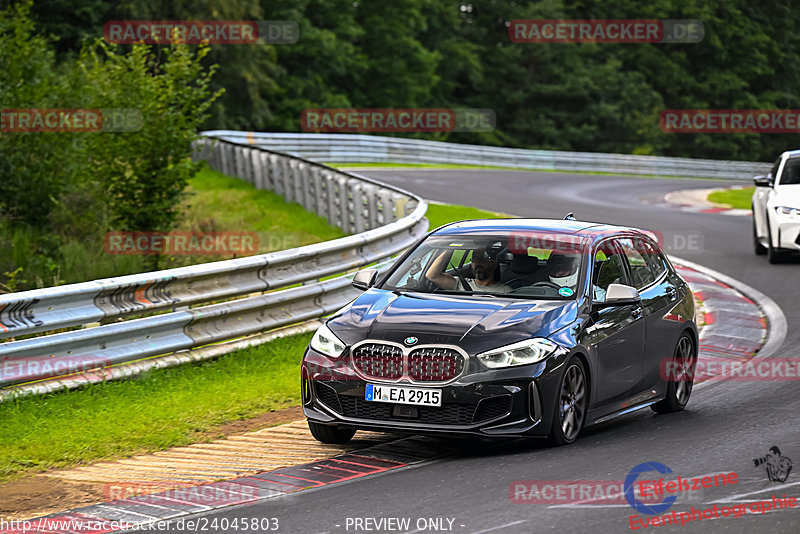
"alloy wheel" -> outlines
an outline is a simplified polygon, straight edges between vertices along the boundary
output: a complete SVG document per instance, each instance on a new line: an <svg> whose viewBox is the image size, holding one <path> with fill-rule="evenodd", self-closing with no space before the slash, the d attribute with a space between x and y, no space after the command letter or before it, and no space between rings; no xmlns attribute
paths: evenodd
<svg viewBox="0 0 800 534"><path fill-rule="evenodd" d="M584 417L587 403L586 390L586 382L584 374L580 366L573 363L567 370L564 377L561 390L560 401L560 415L561 429L565 439L571 441L575 439L580 431Z"/></svg>
<svg viewBox="0 0 800 534"><path fill-rule="evenodd" d="M683 336L680 340L677 347L675 356L677 367L675 379L676 381L676 390L675 395L678 402L682 405L686 404L691 393L693 382L694 351L691 340L687 336Z"/></svg>

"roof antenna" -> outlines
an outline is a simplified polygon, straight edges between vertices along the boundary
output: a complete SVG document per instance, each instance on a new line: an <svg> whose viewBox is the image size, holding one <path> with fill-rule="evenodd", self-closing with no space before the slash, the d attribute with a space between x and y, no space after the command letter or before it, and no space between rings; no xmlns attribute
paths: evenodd
<svg viewBox="0 0 800 534"><path fill-rule="evenodd" d="M564 220L576 220L573 212L569 212L564 218Z"/></svg>

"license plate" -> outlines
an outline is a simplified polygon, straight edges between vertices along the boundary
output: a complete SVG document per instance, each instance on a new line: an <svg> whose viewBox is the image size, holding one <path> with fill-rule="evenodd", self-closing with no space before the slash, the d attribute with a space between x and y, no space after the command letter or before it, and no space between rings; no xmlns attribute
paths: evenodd
<svg viewBox="0 0 800 534"><path fill-rule="evenodd" d="M433 406L437 407L441 406L441 389L413 388L367 384L365 397L367 401L426 406Z"/></svg>

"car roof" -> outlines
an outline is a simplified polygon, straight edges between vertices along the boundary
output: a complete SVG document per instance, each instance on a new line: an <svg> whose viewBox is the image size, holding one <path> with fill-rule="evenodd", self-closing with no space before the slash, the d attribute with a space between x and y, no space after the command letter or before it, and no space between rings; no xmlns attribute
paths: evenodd
<svg viewBox="0 0 800 534"><path fill-rule="evenodd" d="M793 150L784 152L784 155L787 157L795 157L800 156L800 149L797 149Z"/></svg>
<svg viewBox="0 0 800 534"><path fill-rule="evenodd" d="M585 221L554 219L508 218L506 219L479 219L462 221L443 226L432 233L436 235L448 235L470 233L508 231L531 231L582 236L592 240L597 240L609 235L622 234L629 234L647 235L647 232L634 228Z"/></svg>

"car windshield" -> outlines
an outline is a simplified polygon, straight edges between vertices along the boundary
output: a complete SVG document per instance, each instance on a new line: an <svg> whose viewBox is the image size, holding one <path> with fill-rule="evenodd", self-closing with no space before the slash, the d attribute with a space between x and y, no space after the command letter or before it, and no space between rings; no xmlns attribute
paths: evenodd
<svg viewBox="0 0 800 534"><path fill-rule="evenodd" d="M584 268L584 259L587 239L571 234L524 231L504 234L434 235L429 237L398 265L381 287L384 289L430 293L458 294L518 298L553 299L572 299L576 297Z"/></svg>
<svg viewBox="0 0 800 534"><path fill-rule="evenodd" d="M780 178L780 185L800 185L800 158L794 158L786 161L783 171Z"/></svg>

